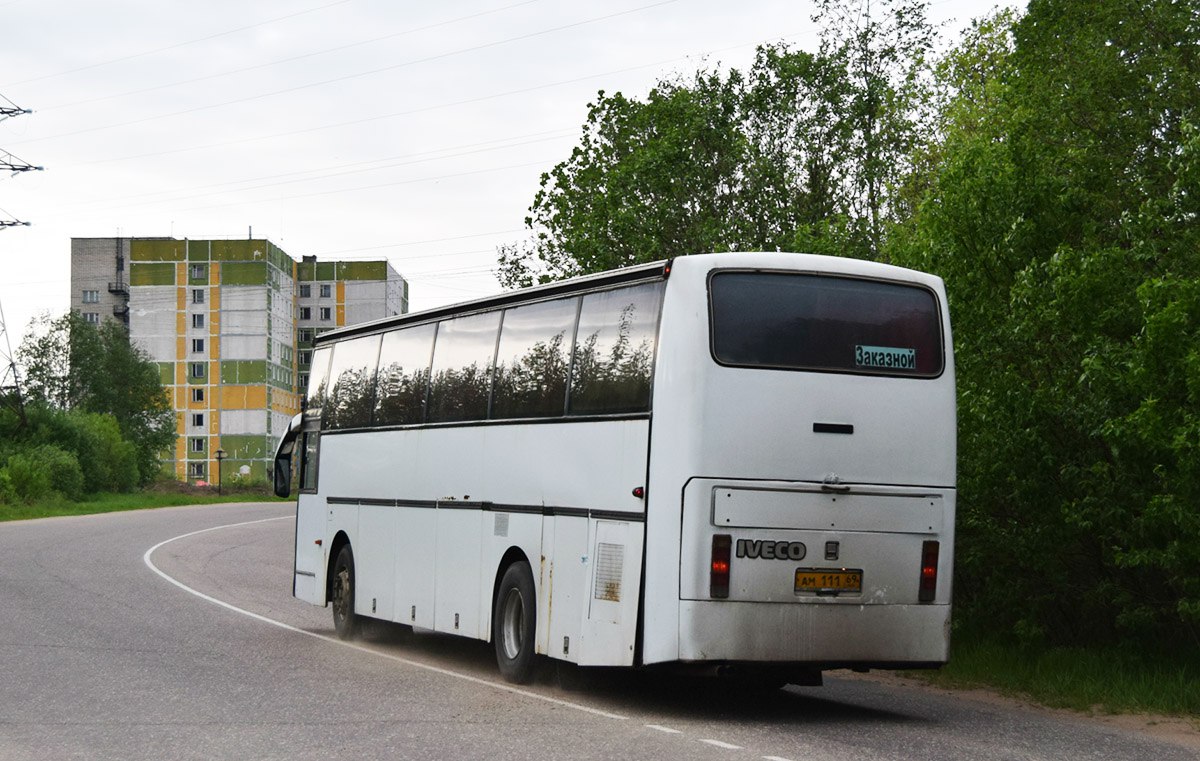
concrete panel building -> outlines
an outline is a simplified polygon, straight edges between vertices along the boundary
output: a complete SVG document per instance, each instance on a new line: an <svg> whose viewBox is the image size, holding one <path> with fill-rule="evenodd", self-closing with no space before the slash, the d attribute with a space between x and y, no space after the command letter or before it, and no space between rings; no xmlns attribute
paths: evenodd
<svg viewBox="0 0 1200 761"><path fill-rule="evenodd" d="M70 308L94 324L99 324L104 318L114 318L128 325L128 278L129 238L77 238L72 240L71 263L72 288Z"/></svg>
<svg viewBox="0 0 1200 761"><path fill-rule="evenodd" d="M217 481L218 450L222 450L221 479L266 479L274 445L299 407L311 357L311 343L317 334L336 327L407 312L407 283L386 261L318 262L312 256L298 262L268 240L180 240L172 238L77 238L72 240L72 307L91 321L119 319L129 326L130 339L158 363L164 387L168 388L177 417L176 447L163 463L179 480Z"/></svg>

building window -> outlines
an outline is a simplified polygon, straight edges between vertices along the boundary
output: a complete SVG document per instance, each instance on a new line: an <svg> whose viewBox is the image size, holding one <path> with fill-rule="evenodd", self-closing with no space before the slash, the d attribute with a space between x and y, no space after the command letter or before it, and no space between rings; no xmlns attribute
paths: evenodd
<svg viewBox="0 0 1200 761"><path fill-rule="evenodd" d="M205 398L204 389L200 388L195 388L197 389L192 389L191 397L193 402L203 402Z"/></svg>
<svg viewBox="0 0 1200 761"><path fill-rule="evenodd" d="M205 314L194 314L191 316L192 328L198 329L203 328L205 324Z"/></svg>
<svg viewBox="0 0 1200 761"><path fill-rule="evenodd" d="M205 347L205 343L204 339L192 339L192 353L200 353L204 352Z"/></svg>
<svg viewBox="0 0 1200 761"><path fill-rule="evenodd" d="M332 295L332 286L328 284L321 284L320 287L320 298L330 298Z"/></svg>
<svg viewBox="0 0 1200 761"><path fill-rule="evenodd" d="M204 413L192 413L192 425L196 427L202 427L204 424Z"/></svg>
<svg viewBox="0 0 1200 761"><path fill-rule="evenodd" d="M203 304L205 301L204 295L205 296L203 289L192 289L192 304Z"/></svg>
<svg viewBox="0 0 1200 761"><path fill-rule="evenodd" d="M299 319L304 320L311 320L311 307L301 307L299 310Z"/></svg>
<svg viewBox="0 0 1200 761"><path fill-rule="evenodd" d="M300 389L306 389L308 384L308 379L309 377L307 373L299 373L299 379L298 384Z"/></svg>
<svg viewBox="0 0 1200 761"><path fill-rule="evenodd" d="M321 307L319 311L320 317L321 320L326 321L330 320L332 311L330 307Z"/></svg>
<svg viewBox="0 0 1200 761"><path fill-rule="evenodd" d="M203 378L205 375L205 363L201 362L190 363L190 377L195 378Z"/></svg>
<svg viewBox="0 0 1200 761"><path fill-rule="evenodd" d="M306 367L311 364L312 352L308 350L301 350L299 353L299 364Z"/></svg>
<svg viewBox="0 0 1200 761"><path fill-rule="evenodd" d="M188 463L188 477L192 479L203 479L205 476L205 463Z"/></svg>
<svg viewBox="0 0 1200 761"><path fill-rule="evenodd" d="M99 290L82 290L82 299L83 303L99 303Z"/></svg>
<svg viewBox="0 0 1200 761"><path fill-rule="evenodd" d="M311 297L311 286L307 284L301 284L299 288L299 294L301 298L307 298Z"/></svg>
<svg viewBox="0 0 1200 761"><path fill-rule="evenodd" d="M190 439L190 451L197 453L204 452L205 448L205 439L202 437L194 437Z"/></svg>
<svg viewBox="0 0 1200 761"><path fill-rule="evenodd" d="M82 312L83 319L87 322L91 324L98 325L100 321L99 318L99 313L91 312Z"/></svg>
<svg viewBox="0 0 1200 761"><path fill-rule="evenodd" d="M190 265L190 277L193 279L204 279L206 276L206 265L198 264Z"/></svg>
<svg viewBox="0 0 1200 761"><path fill-rule="evenodd" d="M303 343L310 343L313 339L313 333L312 329L300 329L298 332L298 340Z"/></svg>

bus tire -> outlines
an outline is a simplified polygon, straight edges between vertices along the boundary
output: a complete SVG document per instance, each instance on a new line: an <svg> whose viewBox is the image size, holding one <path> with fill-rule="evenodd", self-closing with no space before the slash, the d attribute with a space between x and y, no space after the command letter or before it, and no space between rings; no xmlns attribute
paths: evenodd
<svg viewBox="0 0 1200 761"><path fill-rule="evenodd" d="M355 612L354 606L355 588L355 572L353 554L349 544L345 544L339 552L334 564L333 576L331 580L331 602L335 629L339 639L348 640L356 636L360 625L360 618Z"/></svg>
<svg viewBox="0 0 1200 761"><path fill-rule="evenodd" d="M493 637L498 667L503 678L511 683L524 684L530 681L533 674L536 628L536 600L532 575L528 561L519 561L508 566L498 586L493 608Z"/></svg>

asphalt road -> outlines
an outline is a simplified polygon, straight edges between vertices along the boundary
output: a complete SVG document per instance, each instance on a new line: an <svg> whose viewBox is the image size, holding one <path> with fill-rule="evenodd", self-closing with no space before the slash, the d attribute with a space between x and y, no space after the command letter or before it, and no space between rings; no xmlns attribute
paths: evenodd
<svg viewBox="0 0 1200 761"><path fill-rule="evenodd" d="M290 596L292 509L285 504L192 507L0 524L0 759L639 759L804 760L964 759L1198 759L1198 750L1094 721L993 701L868 680L829 678L822 688L792 688L765 696L736 695L710 685L644 673L610 672L595 675L581 688L563 689L552 666L529 688L514 688L498 680L489 645L382 624L369 627L360 641L347 645L334 639L329 611L298 602Z"/></svg>

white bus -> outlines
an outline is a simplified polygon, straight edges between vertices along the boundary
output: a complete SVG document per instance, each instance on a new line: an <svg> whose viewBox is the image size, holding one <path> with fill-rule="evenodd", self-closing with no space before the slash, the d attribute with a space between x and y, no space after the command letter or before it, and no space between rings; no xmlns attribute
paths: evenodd
<svg viewBox="0 0 1200 761"><path fill-rule="evenodd" d="M509 681L527 681L537 654L585 666L682 666L816 685L824 668L934 668L948 659L955 493L956 411L950 327L943 284L938 277L877 263L801 254L739 253L697 255L585 277L332 331L317 338L305 411L296 417L276 456L277 492L287 496L293 451L299 462L293 595L331 609L338 635L352 637L364 617L494 642L500 673Z"/></svg>

